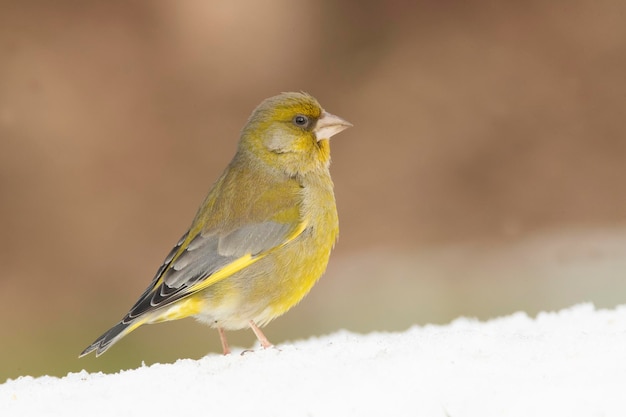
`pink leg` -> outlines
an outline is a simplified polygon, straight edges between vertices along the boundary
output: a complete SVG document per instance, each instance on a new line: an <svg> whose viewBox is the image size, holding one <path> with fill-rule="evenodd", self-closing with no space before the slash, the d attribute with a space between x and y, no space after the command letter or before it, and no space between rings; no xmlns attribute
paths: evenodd
<svg viewBox="0 0 626 417"><path fill-rule="evenodd" d="M273 346L268 340L260 329L254 322L255 321L249 320L249 324L263 348L267 348Z"/></svg>
<svg viewBox="0 0 626 417"><path fill-rule="evenodd" d="M224 355L227 355L231 353L225 334L224 329L221 327L217 327L219 333Z"/></svg>

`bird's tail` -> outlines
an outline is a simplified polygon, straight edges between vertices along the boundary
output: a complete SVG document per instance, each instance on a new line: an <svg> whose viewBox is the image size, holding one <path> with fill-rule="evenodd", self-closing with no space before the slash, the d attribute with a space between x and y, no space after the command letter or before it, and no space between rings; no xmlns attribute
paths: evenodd
<svg viewBox="0 0 626 417"><path fill-rule="evenodd" d="M132 320L127 321L126 318L107 331L98 338L90 345L80 353L79 357L82 357L94 351L97 357L110 348L114 344L122 338L146 322L146 319Z"/></svg>

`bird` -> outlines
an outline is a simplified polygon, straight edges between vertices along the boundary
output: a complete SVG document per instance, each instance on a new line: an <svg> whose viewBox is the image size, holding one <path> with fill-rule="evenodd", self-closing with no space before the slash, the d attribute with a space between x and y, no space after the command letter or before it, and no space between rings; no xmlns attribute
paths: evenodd
<svg viewBox="0 0 626 417"><path fill-rule="evenodd" d="M188 229L166 257L149 285L121 321L108 330L80 353L79 358L95 351L96 356L101 355L122 338L142 325L191 317L218 330L223 354L231 353L224 331L251 328L264 349L273 346L260 329L300 302L326 270L330 255L338 236L338 217L330 169L330 138L353 125L345 120L324 110L314 97L304 92L286 92L263 100L251 114L242 130L234 157L211 187Z"/></svg>

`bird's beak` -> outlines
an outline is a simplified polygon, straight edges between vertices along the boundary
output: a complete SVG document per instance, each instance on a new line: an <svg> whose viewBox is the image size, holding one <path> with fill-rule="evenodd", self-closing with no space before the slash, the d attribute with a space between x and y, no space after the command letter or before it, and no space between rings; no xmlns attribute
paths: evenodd
<svg viewBox="0 0 626 417"><path fill-rule="evenodd" d="M323 111L321 117L319 118L313 131L315 134L318 141L325 139L329 139L336 134L354 125L341 118L325 111Z"/></svg>

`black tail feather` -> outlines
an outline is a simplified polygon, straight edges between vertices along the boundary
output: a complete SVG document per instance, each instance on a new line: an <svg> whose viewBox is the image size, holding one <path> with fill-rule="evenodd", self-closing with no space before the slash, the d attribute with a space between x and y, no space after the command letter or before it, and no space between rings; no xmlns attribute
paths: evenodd
<svg viewBox="0 0 626 417"><path fill-rule="evenodd" d="M101 355L115 343L131 331L138 326L133 321L125 323L123 320L103 334L90 345L82 351L79 357L83 357L95 350L97 356Z"/></svg>

